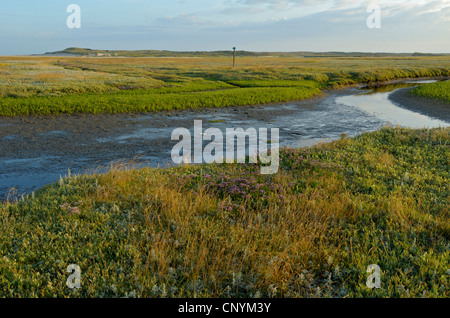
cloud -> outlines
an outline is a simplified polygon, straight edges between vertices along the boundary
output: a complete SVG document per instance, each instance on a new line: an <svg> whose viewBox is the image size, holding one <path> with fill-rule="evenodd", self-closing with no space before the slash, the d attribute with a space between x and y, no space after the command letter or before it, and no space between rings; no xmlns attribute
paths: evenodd
<svg viewBox="0 0 450 318"><path fill-rule="evenodd" d="M309 50L318 51L371 51L412 52L417 51L440 52L450 51L450 45L444 41L447 31L450 27L450 0L426 0L406 1L402 0L356 1L341 0L325 1L290 0L223 0L221 6L198 8L175 15L157 19L152 26L156 29L148 33L146 37L160 43L164 41L165 48L176 49L189 49L212 50L235 45L244 50L272 51L276 50L293 51ZM382 27L379 31L367 29L366 21L368 17L367 6L375 2L380 5L382 12ZM185 48L181 45L192 45Z"/></svg>
<svg viewBox="0 0 450 318"><path fill-rule="evenodd" d="M179 14L167 16L163 19L158 19L158 24L166 25L167 29L178 25L184 27L198 27L211 28L242 25L247 26L251 24L270 24L276 21L281 23L291 20L296 20L313 16L323 15L329 18L330 22L356 20L364 21L368 17L367 8L372 3L378 4L382 11L382 19L417 17L428 14L434 15L437 20L442 22L447 20L443 14L450 5L450 0L355 0L326 0L322 1L308 0L222 0L222 6L208 6Z"/></svg>
<svg viewBox="0 0 450 318"><path fill-rule="evenodd" d="M228 7L246 9L250 8L257 9L253 12L273 11L278 12L292 11L299 14L303 10L310 13L314 13L330 11L352 10L359 9L364 10L371 4L378 4L386 14L391 15L401 14L402 12L415 10L415 14L421 14L441 11L445 8L450 6L450 0L361 0L327 0L323 1L307 0L227 0L223 3Z"/></svg>
<svg viewBox="0 0 450 318"><path fill-rule="evenodd" d="M236 45L239 49L263 51L373 51L412 52L417 51L440 52L450 52L450 42L446 41L450 27L450 0L291 0L200 0L192 1L170 0L121 0L122 6L106 9L97 2L87 2L83 7L83 25L81 30L68 30L65 26L65 10L55 13L53 18L41 17L31 9L25 14L34 14L33 19L17 18L12 15L21 13L18 5L0 11L11 16L3 16L0 20L0 36L5 42L0 51L20 53L16 48L27 48L28 52L49 51L67 46L78 46L103 48L193 50L211 50L231 48ZM371 3L379 4L382 11L382 28L377 30L368 29L366 23L368 17L367 6ZM57 33L44 33L50 29Z"/></svg>

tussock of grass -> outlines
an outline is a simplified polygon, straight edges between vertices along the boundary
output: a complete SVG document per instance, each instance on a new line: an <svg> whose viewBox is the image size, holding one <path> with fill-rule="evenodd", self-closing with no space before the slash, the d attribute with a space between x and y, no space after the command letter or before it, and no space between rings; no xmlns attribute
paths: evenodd
<svg viewBox="0 0 450 318"><path fill-rule="evenodd" d="M282 149L280 172L272 176L258 174L261 168L254 164L240 165L234 164L183 166L167 169L132 169L118 166L107 173L66 178L37 192L35 196L0 206L0 295L9 297L345 297L377 296L382 297L449 297L449 248L450 230L448 200L450 129L417 130L385 128L380 131L304 149ZM65 286L68 275L65 271L69 264L78 264L82 270L82 288L74 293ZM371 264L378 264L382 270L382 289L371 290L366 287L366 268ZM70 213L65 203L78 208L79 213Z"/></svg>

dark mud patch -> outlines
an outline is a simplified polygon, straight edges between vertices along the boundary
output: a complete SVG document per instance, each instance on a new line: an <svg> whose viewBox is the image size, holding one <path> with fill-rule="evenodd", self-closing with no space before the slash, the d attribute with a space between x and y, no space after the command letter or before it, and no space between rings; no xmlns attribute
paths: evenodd
<svg viewBox="0 0 450 318"><path fill-rule="evenodd" d="M412 95L411 90L415 87L410 87L412 88L407 88L398 90L394 92L389 95L389 99L395 104L400 107L423 114L427 116L431 117L445 121L450 122L450 104L423 97L416 96Z"/></svg>

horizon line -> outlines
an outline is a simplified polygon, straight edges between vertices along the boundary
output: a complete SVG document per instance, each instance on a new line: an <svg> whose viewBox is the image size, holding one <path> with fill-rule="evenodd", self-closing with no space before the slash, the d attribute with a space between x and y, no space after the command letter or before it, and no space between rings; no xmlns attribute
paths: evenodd
<svg viewBox="0 0 450 318"><path fill-rule="evenodd" d="M149 51L158 52L191 53L209 53L228 52L226 51L232 52L232 49L202 50L177 50L155 49L96 49L77 47L70 47L57 51L50 51L43 53L14 54L0 54L0 56L37 56L54 55L54 56L66 54L83 55L83 53L79 53L63 52L72 49L76 49L92 51L119 52L142 52ZM450 52L435 52L437 53L416 51L412 52L400 52L378 51L343 51L339 50L319 51L300 50L298 51L271 51L249 50L241 50L237 49L236 52L243 52L264 54L265 53L283 53L287 54L304 53L328 54L332 53L334 54L338 53L349 54L388 54L403 55L412 54L435 55L450 55Z"/></svg>

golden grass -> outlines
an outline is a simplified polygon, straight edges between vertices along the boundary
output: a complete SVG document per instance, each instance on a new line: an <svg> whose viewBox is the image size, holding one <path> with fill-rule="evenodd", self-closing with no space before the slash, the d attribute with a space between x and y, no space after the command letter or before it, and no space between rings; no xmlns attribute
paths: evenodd
<svg viewBox="0 0 450 318"><path fill-rule="evenodd" d="M337 235L331 225L336 220L350 220L356 218L361 212L354 205L349 195L332 196L332 194L344 191L338 179L322 177L315 180L328 186L322 190L330 195L325 197L318 196L306 201L299 200L282 207L273 204L263 211L243 211L232 224L225 218L218 222L210 221L204 216L217 213L218 207L224 201L218 201L203 191L184 191L174 184L172 180L161 175L146 175L144 181L140 173L118 169L117 168L103 176L99 176L99 182L108 186L100 188L92 199L99 204L103 202L122 202L126 200L145 203L142 211L137 217L141 220L138 226L146 230L131 239L136 247L147 251L144 259L138 261L140 278L144 278L156 273L167 279L166 283L170 285L171 264L180 257L179 250L183 250L182 266L189 275L188 280L209 282L220 273L253 275L260 278L254 287L261 290L268 289L270 285L288 280L301 274L304 269L311 270L317 269L309 264L317 264L330 258L339 259L338 255L327 251L327 237ZM292 179L288 174L276 176L278 184L287 186ZM150 246L142 238L147 236L152 242ZM248 267L252 267L252 273L245 272ZM142 288L152 288L150 283ZM185 241L175 240L183 237Z"/></svg>
<svg viewBox="0 0 450 318"><path fill-rule="evenodd" d="M140 297L448 297L448 282L450 216L448 206L448 169L445 163L448 158L449 128L412 130L400 128L385 128L379 131L306 149L283 148L280 152L280 171L274 176L258 175L259 166L231 164L223 165L188 165L167 169L137 169L135 163L115 166L104 174L67 177L18 202L0 205L0 249L5 256L0 259L0 295L7 297L27 296L36 297L123 297L131 294ZM67 264L78 264L83 270L83 288L75 294L65 287ZM368 276L366 270L369 264L378 264L382 269L382 289L372 290L365 285ZM77 213L70 212L67 206L77 207ZM239 187L237 194L228 190Z"/></svg>

